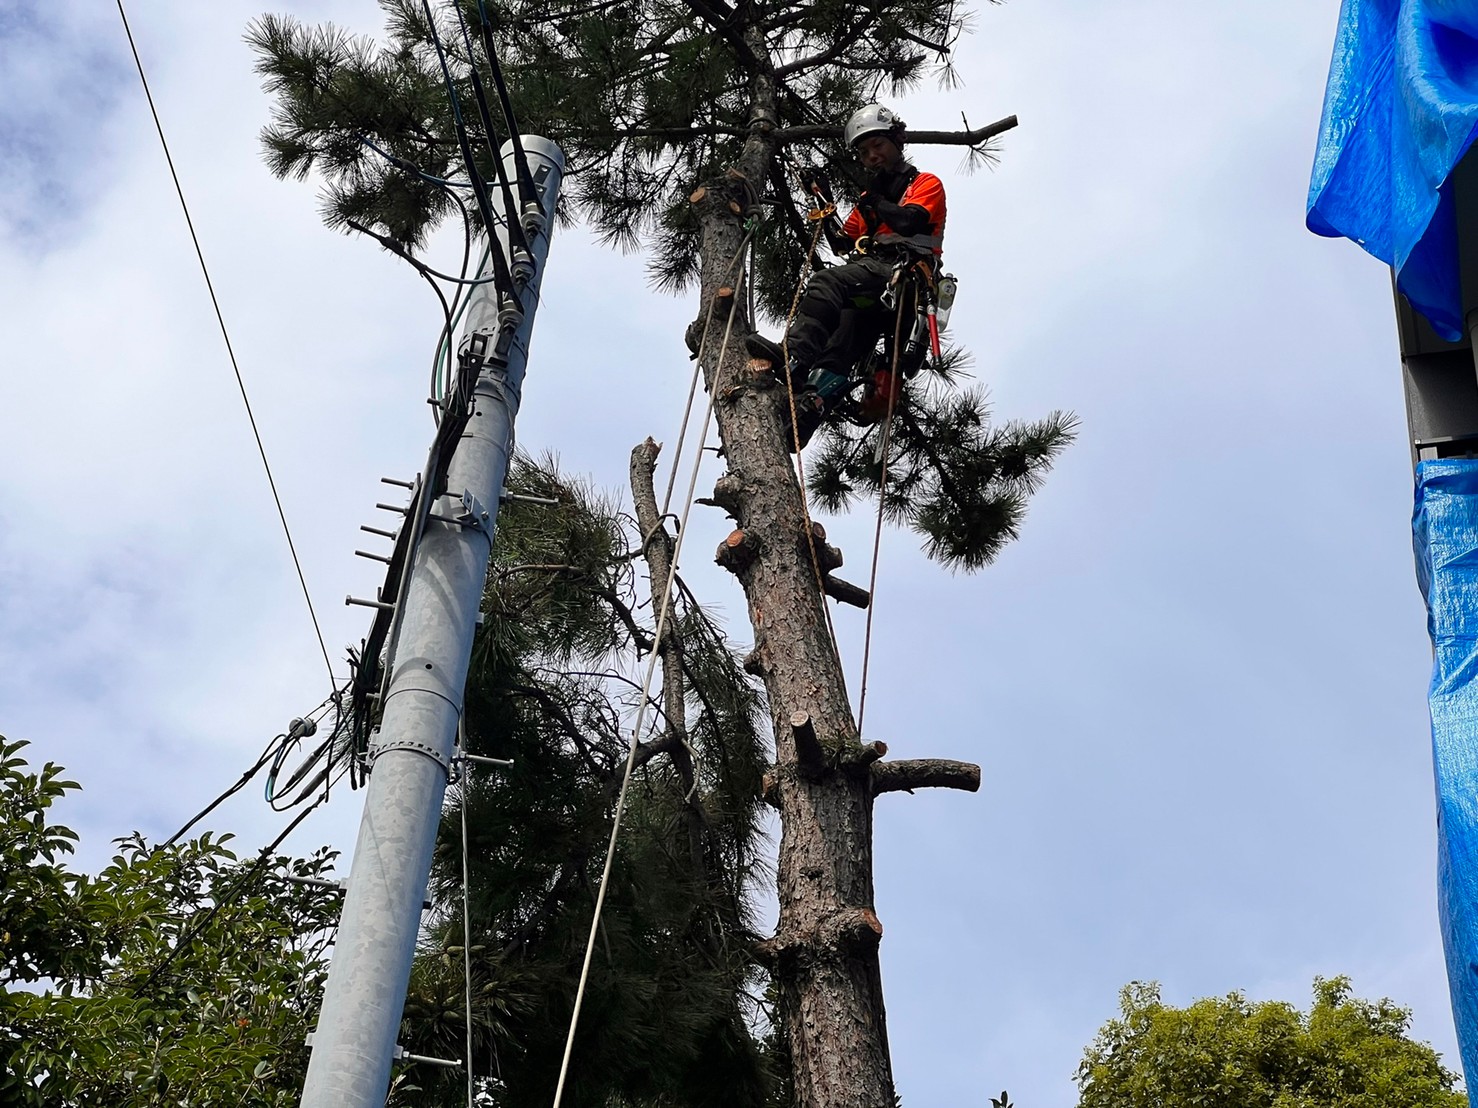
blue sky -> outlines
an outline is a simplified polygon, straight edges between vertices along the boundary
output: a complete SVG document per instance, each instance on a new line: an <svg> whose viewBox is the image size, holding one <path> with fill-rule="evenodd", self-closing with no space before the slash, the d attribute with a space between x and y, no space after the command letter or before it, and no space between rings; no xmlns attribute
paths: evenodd
<svg viewBox="0 0 1478 1108"><path fill-rule="evenodd" d="M953 576L928 563L906 533L884 540L867 727L899 756L954 756L983 764L982 792L886 796L878 802L878 883L890 1035L906 1104L974 1104L1005 1086L1024 1108L1071 1106L1075 1063L1129 979L1159 979L1171 1003L1234 990L1306 1004L1312 975L1352 974L1357 993L1413 1005L1416 1032L1457 1063L1436 922L1432 790L1425 696L1430 656L1410 555L1411 480L1388 274L1353 246L1304 232L1302 210L1338 4L1019 1L983 10L957 62L965 87L897 104L921 128L1019 114L998 168L962 177L955 151L915 151L950 186L950 263L963 282L952 324L1004 419L1075 409L1083 432L1034 502L1021 539L981 575ZM239 774L272 735L324 696L326 677L224 353L116 15L1 5L0 331L7 336L0 451L0 731L66 764L85 789L61 814L84 835L83 861L99 864L117 834L166 835ZM169 1L131 14L331 650L361 637L366 621L341 598L372 593L375 566L351 555L388 477L414 473L431 432L422 397L439 311L418 278L374 247L322 230L311 185L275 182L260 164L256 135L267 114L241 35L257 4ZM576 229L555 240L519 428L521 445L620 488L629 447L647 435L674 442L689 370L681 336L693 304L645 293L640 259L601 251ZM726 525L717 513L697 518L684 570L747 639L737 587L704 564ZM346 791L288 845L352 844L359 798ZM254 849L283 824L246 795L214 821ZM363 32L378 27L368 0L299 0L289 10ZM865 564L872 523L867 511L826 525L853 565ZM855 686L863 617L844 608L836 616Z"/></svg>

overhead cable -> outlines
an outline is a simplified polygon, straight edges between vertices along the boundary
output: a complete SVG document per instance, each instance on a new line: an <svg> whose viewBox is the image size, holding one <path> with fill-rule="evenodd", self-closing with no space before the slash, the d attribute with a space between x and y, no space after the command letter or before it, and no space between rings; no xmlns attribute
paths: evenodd
<svg viewBox="0 0 1478 1108"><path fill-rule="evenodd" d="M333 667L267 456L213 284L152 95L122 1L117 0L117 6L168 166L183 212L252 431L276 507L329 676L331 685L336 683Z"/></svg>
<svg viewBox="0 0 1478 1108"><path fill-rule="evenodd" d="M513 153L520 191L520 200L526 211L531 207L548 218L551 213L544 212L539 192L535 187L507 86L492 38L492 26L483 0L477 0L480 19L480 34L500 101L501 109L513 148Z"/></svg>
<svg viewBox="0 0 1478 1108"><path fill-rule="evenodd" d="M459 146L485 226L485 230L491 247L496 288L512 298L514 287L507 261L495 232L497 223L483 180L476 166L460 107L460 102L444 48L428 0L422 0L422 6L442 71L452 110ZM508 213L511 220L515 213Z"/></svg>
<svg viewBox="0 0 1478 1108"><path fill-rule="evenodd" d="M483 128L485 140L491 155L500 190L503 196L510 246L516 263L520 256L530 257L530 249L508 179L508 175L496 139L496 131L488 106L483 84L477 68L475 54L467 24L460 4L454 4L469 62L469 70L474 96ZM516 131L513 121L507 120L510 129Z"/></svg>

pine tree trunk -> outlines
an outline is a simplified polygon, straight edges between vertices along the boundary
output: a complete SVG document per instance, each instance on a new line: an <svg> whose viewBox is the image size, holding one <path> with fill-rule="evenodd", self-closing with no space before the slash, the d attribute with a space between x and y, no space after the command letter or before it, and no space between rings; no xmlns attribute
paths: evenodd
<svg viewBox="0 0 1478 1108"><path fill-rule="evenodd" d="M732 209L746 205L745 179L761 184L776 150L767 121L774 119L775 88L767 74L755 77L751 132L735 176L694 193L702 230L702 320L722 287L735 291L715 303L704 362L707 387L716 391L715 417L729 467L713 495L736 519L738 529L719 553L743 586L756 644L746 667L763 677L772 714L777 761L770 797L781 811L782 831L778 863L779 923L760 953L773 966L791 1053L797 1105L807 1108L887 1108L895 1103L879 969L880 924L873 905L871 768L858 738L806 534L802 502L779 413L788 413L784 388L775 388L770 374L752 371L741 339L753 326L743 315L743 288L730 264L744 241L743 218ZM819 743L798 743L791 718L805 714ZM735 305L732 336L721 360L717 357L731 305ZM750 44L763 55L764 43Z"/></svg>

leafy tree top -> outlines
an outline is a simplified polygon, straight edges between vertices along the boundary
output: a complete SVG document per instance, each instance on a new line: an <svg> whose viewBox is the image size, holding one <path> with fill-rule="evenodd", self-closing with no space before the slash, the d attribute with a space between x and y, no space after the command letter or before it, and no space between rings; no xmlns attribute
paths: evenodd
<svg viewBox="0 0 1478 1108"><path fill-rule="evenodd" d="M1242 993L1199 1000L1184 1009L1162 1003L1158 984L1135 982L1121 990L1121 1016L1106 1023L1087 1050L1078 1071L1079 1108L1254 1108L1466 1108L1467 1097L1454 1090L1458 1076L1441 1066L1439 1055L1428 1045L1409 1039L1410 1011L1384 999L1374 1002L1353 998L1348 977L1315 978L1313 1004L1307 1014L1282 1001L1249 1002Z"/></svg>
<svg viewBox="0 0 1478 1108"><path fill-rule="evenodd" d="M262 866L243 866L221 838L207 834L169 847L152 846L136 835L119 840L113 860L97 877L71 872L62 862L77 836L49 819L51 803L77 788L52 762L33 772L22 755L26 743L0 740L0 963L0 1103L50 1108L105 1104L119 1108L185 1103L204 1108L286 1108L297 1103L307 1052L304 1041L317 1009L338 902L332 895L291 882L290 877L322 877L334 854L321 850L309 859L271 858Z"/></svg>

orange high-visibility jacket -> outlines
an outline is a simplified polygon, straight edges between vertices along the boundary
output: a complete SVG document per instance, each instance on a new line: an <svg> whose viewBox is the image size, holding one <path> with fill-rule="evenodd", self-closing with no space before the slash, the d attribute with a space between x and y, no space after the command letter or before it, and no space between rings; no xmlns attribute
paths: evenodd
<svg viewBox="0 0 1478 1108"><path fill-rule="evenodd" d="M944 188L940 179L932 174L920 171L915 175L897 202L900 206L916 205L928 212L930 221L925 234L942 238L946 219L946 205ZM870 232L860 209L854 209L848 216L843 226L843 233L854 240L868 234L897 233L884 222ZM940 253L941 249L936 247L935 252Z"/></svg>

